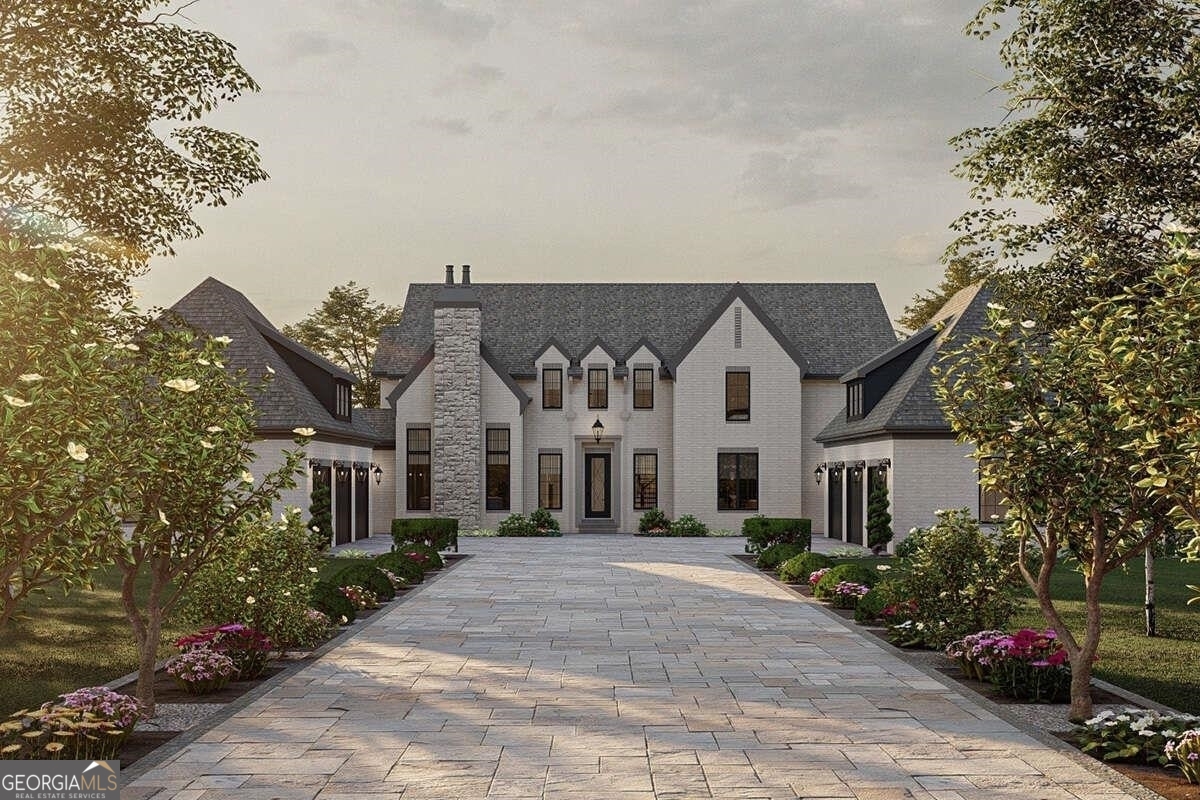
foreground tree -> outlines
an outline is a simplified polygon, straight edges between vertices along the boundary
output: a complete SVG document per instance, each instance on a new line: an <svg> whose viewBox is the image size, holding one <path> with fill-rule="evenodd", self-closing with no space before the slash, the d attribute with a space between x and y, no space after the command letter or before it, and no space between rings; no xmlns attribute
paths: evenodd
<svg viewBox="0 0 1200 800"><path fill-rule="evenodd" d="M284 326L283 333L357 376L358 382L353 388L353 401L356 406L376 409L379 405L380 381L370 373L376 347L383 327L399 323L403 308L371 301L369 290L353 282L332 288L319 307L297 324Z"/></svg>
<svg viewBox="0 0 1200 800"><path fill-rule="evenodd" d="M234 549L227 544L243 520L267 516L282 490L294 487L303 449L286 452L283 465L257 482L252 473L255 406L241 378L227 373L222 363L225 339L212 340L184 328L151 328L139 341L124 370L117 447L121 448L119 506L124 518L132 521L132 532L122 540L114 559L122 573L122 603L139 649L138 698L154 713L154 671L163 623L186 592L194 574ZM135 587L139 576L149 577L146 592L140 596ZM297 444L302 444L313 431L297 429ZM251 605L257 600L250 594L242 600Z"/></svg>
<svg viewBox="0 0 1200 800"><path fill-rule="evenodd" d="M1009 508L1007 525L1020 544L1020 568L1048 623L1057 631L1069 654L1072 671L1070 718L1076 722L1091 716L1090 679L1102 632L1101 588L1106 574L1129 563L1172 527L1200 528L1200 486L1193 480L1200 463L1200 401L1188 387L1200 386L1200 342L1193 334L1200 323L1200 268L1187 254L1119 296L1095 300L1066 326L1043 335L1029 319L1018 323L1004 306L991 306L989 334L974 339L948 355L937 389L949 420L961 441L974 443L982 468L981 483L998 491ZM1050 590L1051 574L1067 552L1077 558L1085 593L1086 619L1084 631L1074 632L1067 626Z"/></svg>
<svg viewBox="0 0 1200 800"><path fill-rule="evenodd" d="M1126 0L989 0L967 27L967 32L983 40L1004 26L1012 26L1000 47L1000 59L1012 76L999 87L1007 93L1009 114L999 126L968 129L951 142L964 156L955 173L971 182L978 207L961 215L953 227L960 235L947 252L948 258L962 258L992 272L996 287L1040 322L1065 323L1087 297L1111 295L1151 274L1168 256L1163 230L1174 224L1200 225L1200 16L1193 1L1130 2ZM1010 204L1035 205L1042 214L1017 213Z"/></svg>
<svg viewBox="0 0 1200 800"><path fill-rule="evenodd" d="M196 237L201 231L191 214L197 204L222 205L248 185L264 179L255 143L240 135L193 123L218 105L259 88L234 57L234 47L210 32L178 26L181 10L162 0L79 0L66 9L51 0L0 0L0 197L0 233L22 232L40 241L69 240L78 249L73 265L107 281L109 289L123 290L122 277L144 269L150 254L170 253L173 240Z"/></svg>

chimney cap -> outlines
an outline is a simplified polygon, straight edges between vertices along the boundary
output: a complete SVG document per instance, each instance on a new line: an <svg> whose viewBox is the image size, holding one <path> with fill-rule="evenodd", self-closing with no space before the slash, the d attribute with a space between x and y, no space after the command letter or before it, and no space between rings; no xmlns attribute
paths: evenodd
<svg viewBox="0 0 1200 800"><path fill-rule="evenodd" d="M470 265L464 264L462 267L462 285L470 285L471 283Z"/></svg>
<svg viewBox="0 0 1200 800"><path fill-rule="evenodd" d="M454 276L454 265L449 264L445 266L445 285L450 286L455 284Z"/></svg>

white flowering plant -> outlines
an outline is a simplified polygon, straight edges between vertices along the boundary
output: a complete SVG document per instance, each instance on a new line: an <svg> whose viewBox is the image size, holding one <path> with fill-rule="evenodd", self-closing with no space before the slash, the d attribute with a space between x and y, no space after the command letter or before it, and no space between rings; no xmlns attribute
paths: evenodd
<svg viewBox="0 0 1200 800"><path fill-rule="evenodd" d="M1105 761L1137 761L1165 766L1171 761L1168 746L1187 732L1200 726L1200 717L1184 714L1165 714L1149 709L1127 708L1119 712L1107 709L1087 720L1072 733L1081 750Z"/></svg>

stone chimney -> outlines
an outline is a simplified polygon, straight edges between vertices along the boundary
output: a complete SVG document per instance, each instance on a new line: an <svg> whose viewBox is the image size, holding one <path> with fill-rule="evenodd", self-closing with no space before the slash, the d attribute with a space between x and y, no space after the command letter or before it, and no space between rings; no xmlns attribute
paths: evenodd
<svg viewBox="0 0 1200 800"><path fill-rule="evenodd" d="M434 343L433 376L434 400L432 437L433 481L432 511L437 516L457 518L462 530L478 528L482 523L482 498L483 494L480 348L481 340L481 305L478 291L469 283L469 266L463 266L463 284L454 285L453 264L446 267L446 282L434 298Z"/></svg>

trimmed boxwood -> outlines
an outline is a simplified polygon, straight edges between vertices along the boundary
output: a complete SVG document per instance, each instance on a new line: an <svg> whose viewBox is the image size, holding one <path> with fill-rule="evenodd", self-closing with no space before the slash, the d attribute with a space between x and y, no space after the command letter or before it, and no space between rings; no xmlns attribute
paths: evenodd
<svg viewBox="0 0 1200 800"><path fill-rule="evenodd" d="M811 550L811 520L803 518L774 518L756 515L743 520L742 533L747 539L747 552L758 553L775 544L785 543L798 545L804 550Z"/></svg>
<svg viewBox="0 0 1200 800"><path fill-rule="evenodd" d="M666 535L671 526L671 521L660 508L652 508L644 513L639 519L638 530L638 535Z"/></svg>
<svg viewBox="0 0 1200 800"><path fill-rule="evenodd" d="M353 564L346 566L335 575L334 582L340 587L356 585L361 586L373 592L380 601L388 601L395 598L395 590L387 576L371 561L362 561L361 563Z"/></svg>
<svg viewBox="0 0 1200 800"><path fill-rule="evenodd" d="M759 569L768 570L776 570L782 563L806 551L798 545L787 543L777 543L761 551L756 559L756 565Z"/></svg>
<svg viewBox="0 0 1200 800"><path fill-rule="evenodd" d="M831 596L835 587L842 582L850 582L862 584L872 588L878 581L878 574L856 563L847 563L832 567L813 588L813 595L818 598L825 598Z"/></svg>
<svg viewBox="0 0 1200 800"><path fill-rule="evenodd" d="M427 544L440 551L451 547L457 552L458 544L459 521L453 518L424 517L422 518L392 519L391 531L394 543L399 546L405 543L414 542Z"/></svg>
<svg viewBox="0 0 1200 800"><path fill-rule="evenodd" d="M313 608L325 614L336 623L344 617L346 622L353 622L356 617L356 610L352 602L342 594L337 584L324 580L314 583L310 595L310 603Z"/></svg>
<svg viewBox="0 0 1200 800"><path fill-rule="evenodd" d="M834 566L833 560L826 556L821 554L805 551L782 563L779 568L779 580L790 583L806 583L812 572Z"/></svg>
<svg viewBox="0 0 1200 800"><path fill-rule="evenodd" d="M406 554L415 553L425 556L426 559L422 565L425 571L431 571L440 569L444 567L444 561L439 552L432 547L420 543L410 542L393 548L394 551Z"/></svg>
<svg viewBox="0 0 1200 800"><path fill-rule="evenodd" d="M391 551L375 557L373 563L379 568L388 570L412 585L423 583L425 570L423 566L400 551Z"/></svg>

